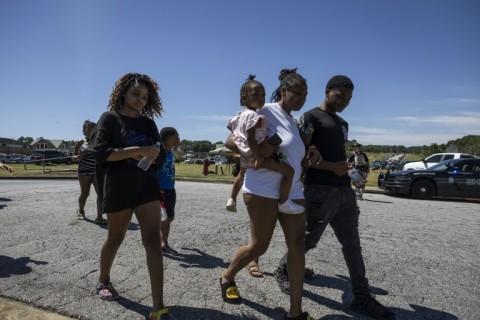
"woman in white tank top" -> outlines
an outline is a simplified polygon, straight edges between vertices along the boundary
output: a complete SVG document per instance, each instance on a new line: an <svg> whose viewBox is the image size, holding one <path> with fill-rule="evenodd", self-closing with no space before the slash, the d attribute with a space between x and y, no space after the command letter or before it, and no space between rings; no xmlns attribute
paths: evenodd
<svg viewBox="0 0 480 320"><path fill-rule="evenodd" d="M250 218L251 228L251 242L239 248L227 269L223 271L220 281L223 301L230 303L237 303L241 302L240 294L234 280L237 273L251 261L265 253L269 245L277 220L279 221L284 233L288 250L288 274L290 282L290 288L291 304L287 315L287 319L312 319L307 312L303 312L301 307L305 264L304 245L305 223L305 213L289 214L278 212L278 204L281 174L265 169L254 170L249 168L246 172L243 189L244 193L243 197ZM305 147L300 137L296 123L291 115L291 111L299 111L305 103L307 92L306 80L293 69L289 70L283 69L279 77L281 84L272 96L273 103L265 105L259 112L266 118L268 125L267 129L270 134L277 133L282 140L278 150L283 155L282 159L288 163L295 170L295 174L289 198L299 204L304 206L304 199L300 180L301 164L305 154ZM230 136L226 143L229 148L236 149ZM319 153L315 154L311 161L315 161Z"/></svg>

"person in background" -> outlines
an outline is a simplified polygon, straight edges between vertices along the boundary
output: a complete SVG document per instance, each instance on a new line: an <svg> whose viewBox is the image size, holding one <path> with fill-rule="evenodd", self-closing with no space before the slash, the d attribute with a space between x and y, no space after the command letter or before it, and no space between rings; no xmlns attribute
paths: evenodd
<svg viewBox="0 0 480 320"><path fill-rule="evenodd" d="M101 300L113 300L119 298L119 293L113 286L110 276L111 268L118 250L124 239L134 211L140 227L143 246L145 250L153 303L152 310L146 318L150 320L170 320L175 319L164 304L163 295L163 285L164 281L160 231L161 225L160 190L155 167L162 167L165 153L163 147L154 145L161 140L153 118L162 116L163 108L158 92L159 87L156 81L143 74L129 73L122 76L116 83L111 93L107 112L103 113L98 122L94 147L95 158L104 167L104 189L103 202L108 221L108 233L102 248L100 258L100 271L96 289L97 294ZM139 162L143 157L156 162L145 170L139 167Z"/></svg>
<svg viewBox="0 0 480 320"><path fill-rule="evenodd" d="M360 173L362 175L366 183L368 173L370 172L370 166L368 157L361 149L361 145L356 142L353 146L353 154L349 157L348 162L352 164ZM363 195L365 188L365 184L359 187L355 186L356 193L358 199L363 200Z"/></svg>
<svg viewBox="0 0 480 320"><path fill-rule="evenodd" d="M161 222L161 246L164 254L178 255L178 252L169 246L168 238L170 233L170 226L175 216L176 195L175 184L175 157L173 152L173 148L178 147L180 143L180 138L176 129L172 127L166 127L161 129L160 134L160 138L165 150L165 161L162 167L157 168L157 176L160 186L160 191L162 195L162 210L165 210L167 218Z"/></svg>
<svg viewBox="0 0 480 320"><path fill-rule="evenodd" d="M204 157L203 164L203 168L202 173L206 176L208 175L209 171L210 160L207 156L205 159Z"/></svg>
<svg viewBox="0 0 480 320"><path fill-rule="evenodd" d="M246 169L245 180L243 187L243 197L249 215L251 228L251 242L239 248L227 269L222 272L220 282L222 299L228 303L241 303L241 297L235 282L235 277L239 271L254 259L264 254L267 250L277 222L279 221L284 233L288 251L289 276L291 277L290 306L286 316L287 319L306 320L314 319L307 313L302 311L302 301L305 258L304 250L305 216L303 212L294 214L290 214L279 212L278 201L280 194L280 185L282 178L282 174L265 168L256 169L251 167ZM258 112L268 123L267 131L271 134L277 133L283 142L278 146L271 145L265 139L261 146L266 149L272 154L278 150L285 155L284 159L294 170L293 185L288 197L301 205L303 201L302 185L300 181L301 169L301 163L305 154L305 148L295 121L291 115L291 111L299 111L305 103L307 92L306 80L293 69L283 69L279 75L280 85L272 96L273 103L264 105ZM263 96L252 87L246 94L248 98L260 102ZM237 151L237 147L232 138L233 132L227 140L226 146L233 151Z"/></svg>
<svg viewBox="0 0 480 320"><path fill-rule="evenodd" d="M360 244L360 238L358 228L360 212L357 203L355 193L351 186L351 180L346 172L353 166L347 160L345 146L348 139L348 123L336 113L342 112L349 104L354 88L352 81L344 75L338 75L331 78L326 85L325 98L322 104L304 113L300 118L299 127L303 141L309 147L316 146L324 159L318 162L311 162L306 165L304 181L304 188L306 216L305 253L316 247L327 225L331 226L342 247L343 254L348 268L352 284L353 298L351 305L352 310L377 319L394 319L395 315L374 298L370 291ZM292 257L285 255L281 260L274 274L282 292L289 293L292 289L290 264Z"/></svg>
<svg viewBox="0 0 480 320"><path fill-rule="evenodd" d="M84 139L78 141L75 146L74 155L79 159L77 173L81 192L78 201L79 207L76 213L79 220L85 220L85 207L87 199L90 193L92 184L97 195L97 202L98 200L98 192L96 172L96 162L90 143L91 142L90 137L96 124L90 120L85 120L83 126L83 131ZM97 207L97 216L94 222L99 225L104 225L108 223L103 217L103 210Z"/></svg>
<svg viewBox="0 0 480 320"><path fill-rule="evenodd" d="M97 212L102 212L100 213L104 214L103 204L103 200L104 178L104 174L103 167L100 163L96 161L96 170L97 198ZM95 125L90 136L90 149L94 150L93 149L94 145L97 131L97 125ZM108 222L106 219L104 221Z"/></svg>

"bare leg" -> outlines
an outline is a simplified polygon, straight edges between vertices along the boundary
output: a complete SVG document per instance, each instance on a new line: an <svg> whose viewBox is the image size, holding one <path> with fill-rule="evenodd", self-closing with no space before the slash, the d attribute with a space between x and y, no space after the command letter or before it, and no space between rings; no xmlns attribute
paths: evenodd
<svg viewBox="0 0 480 320"><path fill-rule="evenodd" d="M251 241L250 243L239 248L232 260L229 266L222 274L222 283L233 281L237 273L247 265L248 263L262 255L268 248L277 220L278 201L275 199L271 199L244 193L244 200L250 217L251 237Z"/></svg>
<svg viewBox="0 0 480 320"><path fill-rule="evenodd" d="M127 209L119 212L107 213L108 221L109 219L107 238L104 243L101 251L100 262L100 274L98 280L99 284L105 284L111 281L110 278L110 271L118 249L123 241L132 216L132 209Z"/></svg>
<svg viewBox="0 0 480 320"><path fill-rule="evenodd" d="M244 179L245 172L245 168L241 167L239 173L235 179L232 188L231 194L231 198L235 200L236 201L238 193L239 193L242 187Z"/></svg>
<svg viewBox="0 0 480 320"><path fill-rule="evenodd" d="M169 217L164 221L161 222L161 246L163 247L168 244L168 240L170 229L171 222L175 219L173 217Z"/></svg>
<svg viewBox="0 0 480 320"><path fill-rule="evenodd" d="M288 317L296 317L302 313L302 306L303 285L305 270L305 248L304 244L305 226L305 214L303 213L294 215L279 213L279 220L285 235L286 242L288 249L287 268L288 276L290 283L290 309L288 313ZM296 202L304 206L304 200L294 202Z"/></svg>
<svg viewBox="0 0 480 320"><path fill-rule="evenodd" d="M101 202L100 199L98 195L99 194L98 191L97 180L96 176L93 176L92 183L94 187L94 189L97 195L97 201L96 199L97 209L97 219L102 219L103 211L103 198Z"/></svg>
<svg viewBox="0 0 480 320"><path fill-rule="evenodd" d="M283 176L281 181L280 190L280 194L279 203L282 203L288 200L290 191L291 190L294 173L294 169L287 164L283 162L278 162L271 158L266 158L262 165L262 167L273 171L281 173Z"/></svg>
<svg viewBox="0 0 480 320"><path fill-rule="evenodd" d="M136 215L140 226L142 237L142 241L146 252L148 269L150 278L152 294L152 299L153 303L152 310L154 312L164 308L163 297L163 285L164 281L163 270L163 258L161 248L160 230L161 226L160 201L153 201L148 203L138 206L136 210Z"/></svg>
<svg viewBox="0 0 480 320"><path fill-rule="evenodd" d="M78 178L81 190L81 193L78 199L79 207L79 213L83 215L85 215L85 205L90 192L91 185L93 181L93 176L79 175Z"/></svg>

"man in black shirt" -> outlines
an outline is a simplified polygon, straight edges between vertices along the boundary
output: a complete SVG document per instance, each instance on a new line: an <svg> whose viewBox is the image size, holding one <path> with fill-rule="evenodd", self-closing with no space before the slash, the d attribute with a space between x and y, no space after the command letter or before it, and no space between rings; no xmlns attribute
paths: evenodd
<svg viewBox="0 0 480 320"><path fill-rule="evenodd" d="M319 106L304 113L300 119L299 128L306 146L315 145L321 153L323 160L306 168L304 180L304 187L306 218L305 251L315 248L327 225L330 224L338 240L342 246L343 255L347 265L351 279L354 298L351 306L353 310L378 319L395 319L394 314L374 299L370 291L360 244L360 239L358 229L359 213L355 193L351 186L351 181L346 172L353 166L347 160L345 145L348 140L348 123L336 114L343 111L347 107L352 96L354 87L352 81L346 76L339 75L331 78L327 83L324 102ZM286 267L287 255L285 254L274 274L283 292L289 292L289 285Z"/></svg>

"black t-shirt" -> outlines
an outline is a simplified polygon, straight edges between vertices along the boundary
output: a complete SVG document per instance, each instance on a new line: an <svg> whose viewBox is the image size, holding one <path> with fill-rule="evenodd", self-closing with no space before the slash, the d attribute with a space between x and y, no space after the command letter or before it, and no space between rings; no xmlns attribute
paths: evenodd
<svg viewBox="0 0 480 320"><path fill-rule="evenodd" d="M126 159L118 161L105 161L114 149L135 146L150 146L160 141L159 133L156 125L153 120L143 116L136 118L127 117L113 111L109 111L102 114L97 124L96 137L94 147L94 152L97 162L102 165L104 172L104 200L105 212L114 212L133 207L155 200L160 200L159 186L154 166L151 166L146 172L138 167L138 161L134 159Z"/></svg>
<svg viewBox="0 0 480 320"><path fill-rule="evenodd" d="M325 161L334 162L347 161L345 146L348 139L348 123L338 115L326 112L317 107L304 113L300 122L301 125L300 130L305 133L311 133L312 137L311 144L315 145L319 150L322 156ZM304 182L305 185L312 184L343 186L350 186L350 179L348 175L338 176L330 171L311 168L306 168Z"/></svg>

